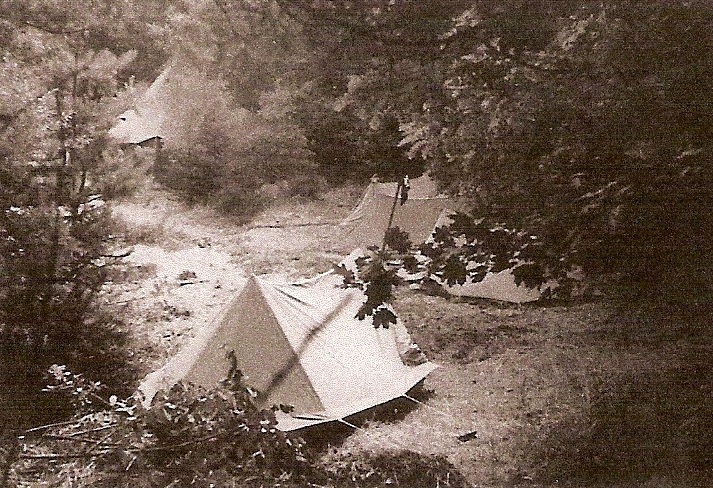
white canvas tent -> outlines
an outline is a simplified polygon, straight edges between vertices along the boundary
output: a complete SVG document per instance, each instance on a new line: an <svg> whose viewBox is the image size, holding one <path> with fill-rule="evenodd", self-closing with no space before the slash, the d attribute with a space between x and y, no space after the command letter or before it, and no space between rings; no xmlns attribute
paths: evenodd
<svg viewBox="0 0 713 488"><path fill-rule="evenodd" d="M535 288L529 288L523 285L518 286L515 282L515 278L511 270L504 270L497 273L488 273L482 281L478 282L467 282L463 284L445 285L445 289L452 295L462 297L479 298L483 298L508 302L513 303L526 303L536 301L540 299L542 295L541 291Z"/></svg>
<svg viewBox="0 0 713 488"><path fill-rule="evenodd" d="M411 180L407 203L396 205L392 227L398 226L400 230L408 232L412 243L419 244L425 242L430 238L435 228L448 223L448 217L458 205L450 198L438 193L435 183L426 175ZM360 202L346 219L341 224L343 231L340 237L340 250L346 253L358 248L365 249L372 245L380 246L388 224L389 216L397 189L397 183L383 183L371 182ZM482 282L451 286L443 285L447 292L455 296L491 299L514 303L524 303L538 300L542 295L539 290L516 285L514 277L510 269L495 273L489 273Z"/></svg>
<svg viewBox="0 0 713 488"><path fill-rule="evenodd" d="M509 269L494 273L487 273L484 279L479 282L467 282L463 284L443 285L447 292L452 295L461 297L482 298L503 301L513 303L524 303L536 301L540 299L542 295L541 290L534 288L529 288L523 284L517 286L513 272ZM444 212L439 218L434 227L435 228L452 223L448 212Z"/></svg>
<svg viewBox="0 0 713 488"><path fill-rule="evenodd" d="M278 413L278 427L283 430L293 430L343 418L399 397L425 378L436 366L428 362L414 366L405 365L399 354L399 341L403 339L405 330L402 325L376 329L370 320L360 321L354 317L364 298L362 291L335 287L341 280L340 276L329 274L298 284L277 284L252 276L243 290L227 307L215 323L200 334L163 368L147 376L139 387L148 405L158 390L169 388L180 380L211 388L226 377L231 365L228 353L234 352L238 367L247 377L247 383L263 393L262 405L285 404L295 406L292 414Z"/></svg>

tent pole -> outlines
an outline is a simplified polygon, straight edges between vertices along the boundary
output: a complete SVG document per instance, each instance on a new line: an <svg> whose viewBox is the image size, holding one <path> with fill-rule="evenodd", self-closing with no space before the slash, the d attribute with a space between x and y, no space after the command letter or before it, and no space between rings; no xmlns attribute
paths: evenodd
<svg viewBox="0 0 713 488"><path fill-rule="evenodd" d="M396 207L401 192L404 185L404 179L402 176L398 181L396 191L394 197L386 230L385 231L382 243L381 251L384 252L386 245L386 239L389 231L392 225Z"/></svg>

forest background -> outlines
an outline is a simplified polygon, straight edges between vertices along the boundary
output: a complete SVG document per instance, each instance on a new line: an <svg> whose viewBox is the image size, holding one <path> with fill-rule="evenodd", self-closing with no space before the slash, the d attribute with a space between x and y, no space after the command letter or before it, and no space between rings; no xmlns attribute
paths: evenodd
<svg viewBox="0 0 713 488"><path fill-rule="evenodd" d="M418 249L395 236L388 254L373 253L368 260L373 293L370 313L392 298L395 254L405 268L414 265L408 256L418 251L430 255L429 274L456 283L515 266L516 278L533 287L553 279L560 283L556 299L592 297L654 317L671 317L704 328L711 311L712 150L713 8L707 1L552 1L266 0L203 1L5 0L0 5L1 84L0 103L0 337L2 344L2 387L30 420L52 363L107 383L117 394L130 395L136 382L123 340L95 299L122 249L122 232L111 219L111 202L135 192L149 172L156 181L190 203L208 204L244 223L269 203L268 193L313 198L348 182L366 183L373 174L386 181L428 172L445 192L460 197L466 211L427 248ZM155 161L124 152L106 133L168 65L175 79L161 159ZM66 404L58 401L41 410L45 417L65 416Z"/></svg>

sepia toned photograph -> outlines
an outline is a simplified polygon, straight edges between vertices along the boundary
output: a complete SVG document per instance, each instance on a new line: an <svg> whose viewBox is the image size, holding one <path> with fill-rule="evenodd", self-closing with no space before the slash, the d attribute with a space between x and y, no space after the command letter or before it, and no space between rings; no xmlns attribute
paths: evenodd
<svg viewBox="0 0 713 488"><path fill-rule="evenodd" d="M705 488L713 485L713 2L704 0L7 0L0 2L0 488L210 488Z"/></svg>

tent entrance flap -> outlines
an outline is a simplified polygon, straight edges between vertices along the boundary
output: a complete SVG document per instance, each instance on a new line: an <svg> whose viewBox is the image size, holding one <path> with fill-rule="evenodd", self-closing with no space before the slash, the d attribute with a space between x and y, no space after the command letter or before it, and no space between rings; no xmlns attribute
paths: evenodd
<svg viewBox="0 0 713 488"><path fill-rule="evenodd" d="M278 319L268 305L256 279L252 277L248 282L240 295L231 305L220 321L213 335L202 352L201 357L195 363L184 379L203 386L214 386L225 377L231 366L230 353L234 354L235 365L246 377L246 382L260 392L259 402L263 407L281 403L280 399L289 395L292 403L295 407L307 411L320 411L324 408L300 364L295 352L286 341L284 333Z"/></svg>

